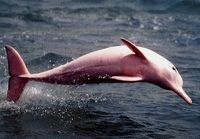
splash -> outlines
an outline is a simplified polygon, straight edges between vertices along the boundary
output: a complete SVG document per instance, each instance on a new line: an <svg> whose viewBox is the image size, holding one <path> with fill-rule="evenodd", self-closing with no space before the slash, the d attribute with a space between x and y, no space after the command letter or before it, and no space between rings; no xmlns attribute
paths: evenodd
<svg viewBox="0 0 200 139"><path fill-rule="evenodd" d="M0 110L10 111L10 110L14 112L16 114L21 112L24 113L30 113L36 115L42 116L47 115L56 115L61 118L66 116L64 115L70 115L71 112L78 109L83 109L87 107L89 103L93 103L94 104L104 102L108 100L100 93L90 92L82 90L82 88L78 86L70 86L54 85L43 83L41 83L30 81L27 85L21 97L18 101L17 103L11 102L6 101L6 93L7 87L3 87L4 89L0 92L3 92L1 96L2 98L0 104Z"/></svg>

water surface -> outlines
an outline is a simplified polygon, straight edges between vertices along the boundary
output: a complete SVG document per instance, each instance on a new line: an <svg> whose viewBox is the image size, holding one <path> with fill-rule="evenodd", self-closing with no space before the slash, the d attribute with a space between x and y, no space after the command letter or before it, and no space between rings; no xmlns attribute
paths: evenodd
<svg viewBox="0 0 200 139"><path fill-rule="evenodd" d="M200 138L200 105L199 101L200 79L200 0L153 0L149 1L145 0L103 0L99 1L91 0L84 1L80 0L62 0L58 1L50 0L36 0L32 1L20 0L1 0L0 3L0 116L0 138L92 138L161 138ZM184 88L193 100L193 105L189 106L173 93L150 84L146 83L120 83L109 84L111 83L74 86L68 86L56 85L34 82L28 83L22 96L17 104L6 101L6 96L8 75L5 51L3 45L8 44L14 46L21 54L28 66L28 69L33 73L49 69L67 62L91 51L122 44L119 37L126 37L133 41L137 44L151 49L166 57L176 65L182 76L184 81Z"/></svg>

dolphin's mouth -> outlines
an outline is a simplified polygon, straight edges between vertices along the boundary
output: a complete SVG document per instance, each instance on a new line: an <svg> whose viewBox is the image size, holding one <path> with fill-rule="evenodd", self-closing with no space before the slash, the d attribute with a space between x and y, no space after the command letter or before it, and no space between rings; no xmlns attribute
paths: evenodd
<svg viewBox="0 0 200 139"><path fill-rule="evenodd" d="M192 100L181 87L180 89L173 91L185 101L189 104L191 105L192 104Z"/></svg>

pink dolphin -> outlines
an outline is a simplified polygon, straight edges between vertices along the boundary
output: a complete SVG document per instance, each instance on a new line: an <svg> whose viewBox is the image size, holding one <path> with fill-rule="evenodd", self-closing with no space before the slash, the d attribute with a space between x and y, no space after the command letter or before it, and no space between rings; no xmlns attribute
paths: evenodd
<svg viewBox="0 0 200 139"><path fill-rule="evenodd" d="M149 49L137 46L128 40L123 38L120 38L125 45L107 48L89 53L80 57L79 58L68 63L47 71L39 73L34 74L30 74L26 67L24 62L19 54L15 49L10 46L5 46L7 54L8 62L9 73L10 77L9 82L7 98L8 100L16 102L20 97L26 84L30 80L39 81L43 82L61 84L81 84L88 83L111 82L147 82L152 83L161 87L165 89L174 91L178 95L185 100L188 104L192 104L192 100L190 98L182 88L183 82L182 78L173 64L163 57Z"/></svg>

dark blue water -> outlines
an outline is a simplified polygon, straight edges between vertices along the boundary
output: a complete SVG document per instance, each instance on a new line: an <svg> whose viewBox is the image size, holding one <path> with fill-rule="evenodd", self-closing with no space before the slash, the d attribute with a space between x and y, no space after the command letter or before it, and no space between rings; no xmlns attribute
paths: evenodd
<svg viewBox="0 0 200 139"><path fill-rule="evenodd" d="M115 1L107 0L95 1L97 0L61 0L57 1L51 0L0 0L0 138L68 138L136 138L158 139L185 138L200 138L200 46L200 0L116 0ZM64 86L33 82L29 82L21 98L17 104L6 101L7 82L8 78L7 63L3 45L8 44L14 46L21 54L28 66L29 70L33 73L45 70L64 63L92 51L115 45L121 45L120 37L126 37L133 41L139 45L149 48L165 56L176 65L182 76L184 81L184 88L193 100L193 105L189 106L173 93L147 83L96 84L76 86Z"/></svg>

